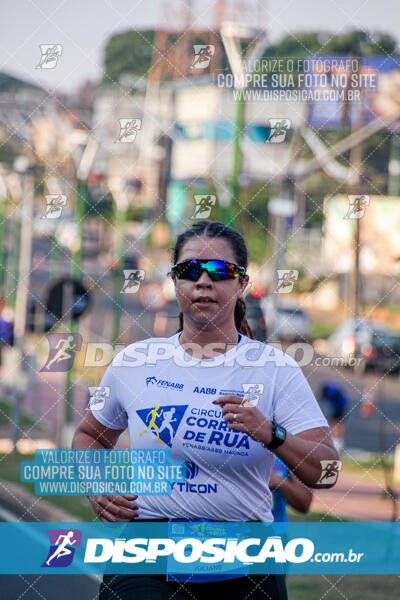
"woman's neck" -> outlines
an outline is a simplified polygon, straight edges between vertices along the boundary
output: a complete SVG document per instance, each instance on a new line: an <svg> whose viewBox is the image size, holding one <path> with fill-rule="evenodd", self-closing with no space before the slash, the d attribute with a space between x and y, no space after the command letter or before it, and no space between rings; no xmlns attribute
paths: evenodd
<svg viewBox="0 0 400 600"><path fill-rule="evenodd" d="M238 332L235 328L227 332L218 329L208 330L195 330L189 327L185 327L178 337L180 345L184 346L184 350L196 358L212 358L218 355L226 352L232 347L237 345L240 338Z"/></svg>

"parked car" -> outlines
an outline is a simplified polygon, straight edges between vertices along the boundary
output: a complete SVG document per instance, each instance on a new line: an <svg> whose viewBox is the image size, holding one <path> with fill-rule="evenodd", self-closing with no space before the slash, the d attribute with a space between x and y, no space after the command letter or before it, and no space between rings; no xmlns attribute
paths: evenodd
<svg viewBox="0 0 400 600"><path fill-rule="evenodd" d="M286 302L278 302L274 308L271 295L262 299L261 303L267 327L270 334L274 339L296 341L305 341L309 339L310 333L310 318L307 312L297 304Z"/></svg>
<svg viewBox="0 0 400 600"><path fill-rule="evenodd" d="M329 338L330 354L336 357L341 357L347 365L353 358L360 359L357 367L359 372L372 368L386 372L400 372L400 335L393 332L383 323L365 319L346 319Z"/></svg>
<svg viewBox="0 0 400 600"><path fill-rule="evenodd" d="M371 347L362 349L361 354L368 364L374 366L377 370L385 372L396 373L400 373L400 335L391 333L387 334L374 333L372 338Z"/></svg>

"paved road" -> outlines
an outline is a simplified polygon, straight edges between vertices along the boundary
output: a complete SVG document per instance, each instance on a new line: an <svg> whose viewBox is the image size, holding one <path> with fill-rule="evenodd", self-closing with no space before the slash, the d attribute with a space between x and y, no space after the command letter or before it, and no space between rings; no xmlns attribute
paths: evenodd
<svg viewBox="0 0 400 600"><path fill-rule="evenodd" d="M358 448L366 451L375 452L387 451L393 452L396 444L400 442L400 394L399 377L394 375L382 377L382 373L368 373L362 376L354 375L353 370L348 368L314 367L310 366L303 369L306 376L315 394L317 394L322 381L329 379L335 381L344 387L348 392L351 402L345 421L345 446L352 448ZM370 417L364 417L360 411L362 394L368 388L372 388L374 408ZM327 410L322 406L323 410Z"/></svg>

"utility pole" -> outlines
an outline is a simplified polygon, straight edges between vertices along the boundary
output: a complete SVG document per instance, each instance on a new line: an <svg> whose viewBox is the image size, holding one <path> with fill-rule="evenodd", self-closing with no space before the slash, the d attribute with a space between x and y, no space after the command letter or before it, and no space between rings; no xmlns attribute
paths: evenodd
<svg viewBox="0 0 400 600"><path fill-rule="evenodd" d="M109 177L107 183L112 194L115 208L114 233L114 262L112 271L113 293L113 304L112 309L113 313L112 340L113 345L117 344L119 340L123 297L121 294L123 279L123 265L125 249L125 228L129 199L124 182L120 177Z"/></svg>
<svg viewBox="0 0 400 600"><path fill-rule="evenodd" d="M361 218L355 218L354 248L353 271L352 302L352 317L357 320L359 318L360 306L360 253L361 229ZM361 140L360 142L352 147L350 151L350 156L349 165L351 170L355 173L356 177L354 178L355 182L348 185L348 194L355 195L360 195L363 186L361 173L362 169L362 152L363 144ZM356 113L356 118L352 128L356 131L362 128L364 115L363 102L363 92L360 86L360 102L359 109ZM358 62L358 67L357 74L359 74L360 63ZM362 59L358 57L358 61Z"/></svg>
<svg viewBox="0 0 400 600"><path fill-rule="evenodd" d="M0 262L2 266L0 270L0 299L2 299L5 294L4 283L5 285L5 274L6 270L5 265L6 261L5 244L4 245L5 240L7 216L8 200L8 191L6 181L5 173L2 167L0 165Z"/></svg>
<svg viewBox="0 0 400 600"><path fill-rule="evenodd" d="M390 155L389 162L389 176L388 191L388 195L393 196L400 196L400 134L395 132L394 132L391 137Z"/></svg>
<svg viewBox="0 0 400 600"><path fill-rule="evenodd" d="M11 420L13 452L15 452L19 434L21 419L21 405L26 389L26 378L23 367L25 351L25 336L28 298L31 268L33 215L34 199L34 176L26 172L23 176L23 187L22 210L19 258L18 280L16 294L14 329L14 346L13 350L14 358L13 370L15 374L15 384L13 388L14 400L11 413Z"/></svg>
<svg viewBox="0 0 400 600"><path fill-rule="evenodd" d="M234 127L233 146L233 165L231 185L231 205L227 209L227 225L234 227L235 219L235 215L238 213L239 207L240 192L239 179L241 167L241 155L240 142L244 127L244 109L245 105L243 88L238 88L235 104L236 106L236 114Z"/></svg>
<svg viewBox="0 0 400 600"><path fill-rule="evenodd" d="M240 144L244 126L244 116L245 106L244 91L247 86L246 77L252 74L267 45L267 37L265 31L233 22L226 22L221 25L221 35L232 73L234 77L236 111L233 141L233 160L231 184L231 205L226 209L229 226L235 227L235 215L238 211L240 190L239 183L241 161ZM243 57L241 45L242 41L254 41Z"/></svg>
<svg viewBox="0 0 400 600"><path fill-rule="evenodd" d="M76 199L74 216L77 227L77 238L79 242L73 249L71 259L71 277L75 280L80 280L81 276L82 264L83 228L86 204L86 198L87 186L86 181L78 176L76 183ZM71 367L67 372L65 387L65 402L64 425L67 430L66 440L68 437L68 430L72 425L73 378L73 363ZM69 318L69 332L72 336L78 333L78 321L73 319L71 314ZM63 300L63 310L70 309L72 314L73 304L73 298L65 298ZM62 437L60 433L60 443Z"/></svg>
<svg viewBox="0 0 400 600"><path fill-rule="evenodd" d="M75 221L77 228L77 242L73 249L71 257L71 278L75 280L80 280L82 273L83 243L83 237L85 213L86 209L87 185L87 179L99 145L97 140L88 136L85 131L78 139L78 145L85 145L82 152L77 151L74 158L76 167L76 197L74 215ZM64 446L70 445L73 427L72 418L73 386L73 362L71 368L67 371L65 385L64 431L59 433L59 441ZM71 313L69 319L69 332L72 336L78 333L78 322L72 318L73 304L73 299L64 298L64 308L70 309Z"/></svg>
<svg viewBox="0 0 400 600"><path fill-rule="evenodd" d="M16 292L18 277L18 249L20 245L20 204L22 200L22 193L21 174L17 172L12 172L7 176L7 180L9 199L8 205L10 224L10 236L9 251L7 261L7 273L5 289L5 303L7 307L14 310L15 306Z"/></svg>

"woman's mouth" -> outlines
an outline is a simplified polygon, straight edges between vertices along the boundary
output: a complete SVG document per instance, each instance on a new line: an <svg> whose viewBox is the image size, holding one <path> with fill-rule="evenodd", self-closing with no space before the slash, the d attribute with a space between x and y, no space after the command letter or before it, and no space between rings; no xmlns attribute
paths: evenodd
<svg viewBox="0 0 400 600"><path fill-rule="evenodd" d="M202 297L200 297L192 302L200 306L205 306L215 302L216 301L211 298L206 296Z"/></svg>

